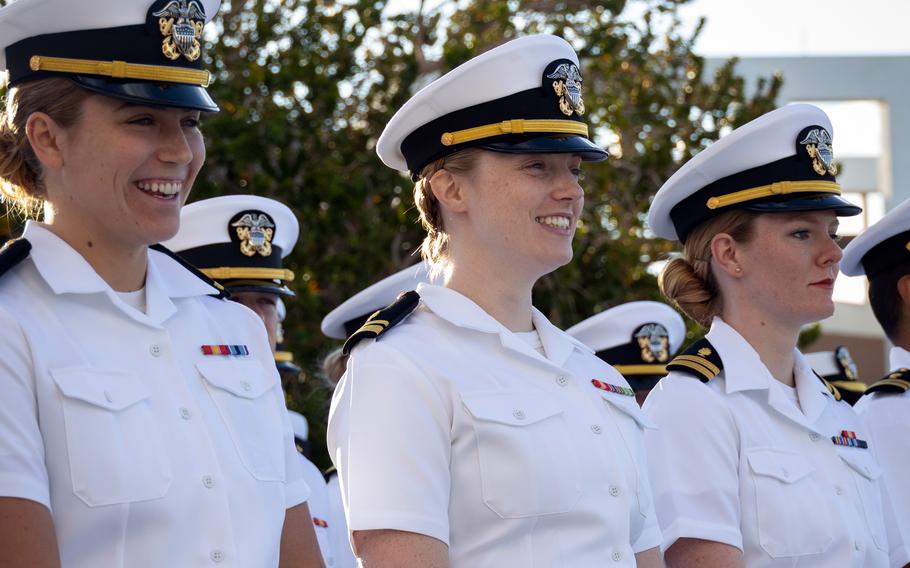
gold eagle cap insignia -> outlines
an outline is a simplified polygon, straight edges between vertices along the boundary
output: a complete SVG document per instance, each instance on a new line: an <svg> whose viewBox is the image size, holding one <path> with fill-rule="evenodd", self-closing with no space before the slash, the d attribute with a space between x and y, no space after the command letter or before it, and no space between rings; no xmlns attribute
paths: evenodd
<svg viewBox="0 0 910 568"><path fill-rule="evenodd" d="M808 132L805 138L798 143L803 145L812 161L812 168L818 175L822 176L826 174L833 175L837 175L837 167L834 161L833 146L831 137L827 130L823 128L814 128Z"/></svg>
<svg viewBox="0 0 910 568"><path fill-rule="evenodd" d="M665 327L658 323L650 323L642 326L635 332L634 336L640 349L640 356L642 361L646 363L664 363L668 361L670 356L669 349L669 336Z"/></svg>
<svg viewBox="0 0 910 568"><path fill-rule="evenodd" d="M555 93L558 98L561 112L567 116L572 116L573 113L582 116L585 112L585 107L582 95L582 78L577 66L573 63L560 63L552 73L545 76L549 79L554 79L552 86Z"/></svg>
<svg viewBox="0 0 910 568"><path fill-rule="evenodd" d="M151 15L160 19L158 21L161 33L164 37L162 44L162 52L169 60L176 60L183 56L189 61L195 61L201 56L201 45L200 40L206 19L204 10L196 0L171 0L164 8Z"/></svg>
<svg viewBox="0 0 910 568"><path fill-rule="evenodd" d="M231 223L231 227L235 228L236 234L240 242L240 250L243 255L252 257L258 253L263 256L270 256L272 252L272 241L275 226L265 213L245 213L238 221Z"/></svg>

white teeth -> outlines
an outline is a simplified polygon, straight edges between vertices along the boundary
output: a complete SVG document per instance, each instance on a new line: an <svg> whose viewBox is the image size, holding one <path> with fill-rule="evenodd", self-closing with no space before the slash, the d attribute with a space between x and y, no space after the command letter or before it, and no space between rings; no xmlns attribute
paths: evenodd
<svg viewBox="0 0 910 568"><path fill-rule="evenodd" d="M179 192L182 188L182 184L178 182L174 183L159 183L137 182L137 186L143 191L159 193L163 195L173 195Z"/></svg>
<svg viewBox="0 0 910 568"><path fill-rule="evenodd" d="M565 230L569 228L570 223L570 219L566 217L560 216L547 216L543 217L538 217L536 221L542 224L551 226L556 228Z"/></svg>

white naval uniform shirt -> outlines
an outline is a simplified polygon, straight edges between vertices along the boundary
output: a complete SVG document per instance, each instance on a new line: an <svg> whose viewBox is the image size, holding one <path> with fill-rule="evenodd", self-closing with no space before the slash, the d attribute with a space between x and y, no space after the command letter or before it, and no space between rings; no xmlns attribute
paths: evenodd
<svg viewBox="0 0 910 568"><path fill-rule="evenodd" d="M728 544L741 550L748 568L873 568L903 565L897 561L902 552L899 535L888 533L885 519L894 515L882 498L881 470L871 450L835 445L831 438L849 430L873 446L870 436L848 403L835 400L797 350L794 372L800 408L788 399L748 341L718 317L706 336L724 363L722 372L707 383L681 372L672 372L652 390L643 407L645 413L660 429L647 432L645 437L664 551L680 538L696 538Z"/></svg>
<svg viewBox="0 0 910 568"><path fill-rule="evenodd" d="M357 563L349 538L339 480L336 470L332 472L327 481L328 496L330 512L329 521L330 525L329 529L334 557L334 568L357 568Z"/></svg>
<svg viewBox="0 0 910 568"><path fill-rule="evenodd" d="M149 250L146 281L147 314L128 307L75 250L42 226L29 222L23 235L32 244L31 255L0 278L0 457L0 496L33 500L50 508L64 568L167 567L208 566L254 568L277 566L285 510L306 500L309 490L302 478L279 379L260 319L242 305L209 297L215 290L162 253ZM203 344L247 345L250 356L203 356Z"/></svg>
<svg viewBox="0 0 910 568"><path fill-rule="evenodd" d="M350 530L393 529L429 535L447 544L452 568L635 566L634 554L658 546L660 538L653 510L641 430L647 422L633 397L597 389L591 379L628 388L622 376L534 309L533 320L547 357L541 355L470 300L451 289L420 284L421 304L409 317L375 341L363 342L355 348L332 402L328 433L329 449L339 473Z"/></svg>
<svg viewBox="0 0 910 568"><path fill-rule="evenodd" d="M305 456L298 453L302 468L304 478L311 491L307 503L314 526L314 530L323 560L327 567L332 568L336 567L331 537L330 506L326 481L318 467Z"/></svg>
<svg viewBox="0 0 910 568"><path fill-rule="evenodd" d="M871 431L876 448L876 454L883 470L883 478L893 504L898 526L905 544L910 543L910 478L907 473L910 469L910 391L899 394L874 393L862 397L855 407ZM900 347L892 347L890 354L890 369L910 368L910 352ZM910 563L910 549L904 556L904 562Z"/></svg>

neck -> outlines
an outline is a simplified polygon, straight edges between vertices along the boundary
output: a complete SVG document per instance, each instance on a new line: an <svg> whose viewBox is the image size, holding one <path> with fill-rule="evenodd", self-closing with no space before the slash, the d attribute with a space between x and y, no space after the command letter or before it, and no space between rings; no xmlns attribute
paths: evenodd
<svg viewBox="0 0 910 568"><path fill-rule="evenodd" d="M128 246L102 234L92 227L88 228L82 227L78 231L72 230L63 223L56 223L52 216L43 226L67 243L83 257L103 280L114 290L120 292L136 291L144 286L147 267L147 246Z"/></svg>
<svg viewBox="0 0 910 568"><path fill-rule="evenodd" d="M795 385L794 374L795 359L794 354L794 349L797 344L800 327L789 324L774 321L765 315L752 313L744 303L740 302L729 309L725 308L722 317L725 322L736 330L752 347L775 379L791 387Z"/></svg>
<svg viewBox="0 0 910 568"><path fill-rule="evenodd" d="M477 304L487 313L512 332L524 332L533 330L532 315L532 292L533 282L521 281L517 278L510 278L507 270L499 269L492 272L479 270L474 266L454 262L444 285L469 298Z"/></svg>

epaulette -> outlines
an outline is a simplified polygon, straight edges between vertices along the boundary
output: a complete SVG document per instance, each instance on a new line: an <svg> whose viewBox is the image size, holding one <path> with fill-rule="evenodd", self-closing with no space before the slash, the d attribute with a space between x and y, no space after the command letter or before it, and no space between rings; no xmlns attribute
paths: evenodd
<svg viewBox="0 0 910 568"><path fill-rule="evenodd" d="M31 245L26 239L20 238L8 241L0 250L0 277L23 260L29 256Z"/></svg>
<svg viewBox="0 0 910 568"><path fill-rule="evenodd" d="M334 465L322 472L325 481L328 483L334 475L337 475L337 470L335 466Z"/></svg>
<svg viewBox="0 0 910 568"><path fill-rule="evenodd" d="M723 368L723 363L716 350L707 339L703 338L690 345L683 353L678 355L666 365L667 371L680 371L694 376L703 382L707 382L717 376Z"/></svg>
<svg viewBox="0 0 910 568"><path fill-rule="evenodd" d="M176 253L159 244L149 246L151 249L166 255L177 262L191 273L219 291L219 294L210 294L210 296L219 299L230 299L230 294L221 284L207 276Z"/></svg>
<svg viewBox="0 0 910 568"><path fill-rule="evenodd" d="M842 400L842 396L840 392L837 387L830 382L825 379L820 375L816 371L815 373L816 377L821 381L828 391L834 398L837 402L838 401Z"/></svg>
<svg viewBox="0 0 910 568"><path fill-rule="evenodd" d="M910 390L910 369L902 368L887 375L887 376L871 385L866 389L865 394L870 394L874 392L892 394L900 394Z"/></svg>
<svg viewBox="0 0 910 568"><path fill-rule="evenodd" d="M342 350L343 355L348 355L357 343L364 339L377 338L384 332L398 324L414 310L419 304L419 294L415 291L409 291L400 295L397 300L385 308L379 310L372 314L361 327L348 338L344 344Z"/></svg>

